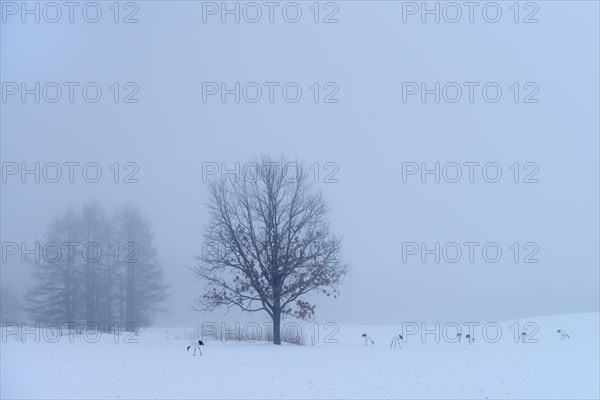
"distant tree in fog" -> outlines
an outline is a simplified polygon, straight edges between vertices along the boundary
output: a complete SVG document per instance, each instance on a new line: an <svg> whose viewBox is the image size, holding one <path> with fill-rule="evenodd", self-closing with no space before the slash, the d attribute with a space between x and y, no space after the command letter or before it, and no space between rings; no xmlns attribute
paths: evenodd
<svg viewBox="0 0 600 400"><path fill-rule="evenodd" d="M80 218L70 207L62 216L58 217L51 223L44 236L44 244L48 244L45 253L37 260L30 260L33 276L36 284L26 297L26 307L34 321L67 321L72 322L80 319L79 307L82 290L82 276L79 264L79 253L75 251L72 244L79 241Z"/></svg>
<svg viewBox="0 0 600 400"><path fill-rule="evenodd" d="M123 207L117 215L116 220L116 236L120 242L125 244L121 257L120 266L123 272L125 285L122 285L121 297L124 297L125 313L123 323L133 323L141 325L149 325L152 321L155 314L163 309L160 305L166 300L168 286L163 279L161 266L157 259L157 251L153 244L153 239L149 225L142 217L137 209L130 207Z"/></svg>
<svg viewBox="0 0 600 400"><path fill-rule="evenodd" d="M100 303L106 300L104 297L106 282L102 280L105 271L109 268L108 261L110 257L109 251L111 234L110 232L111 226L103 208L98 202L93 202L84 204L80 217L80 222L79 233L80 239L84 244L92 243L96 244L85 249L85 257L82 258L82 269L84 279L83 292L85 295L84 304L85 302L83 320L96 322L102 325L107 322L105 314L101 316L103 309Z"/></svg>
<svg viewBox="0 0 600 400"><path fill-rule="evenodd" d="M313 187L310 176L301 164L290 163L283 159L275 161L266 156L253 163L254 168L245 168L243 176L221 180L216 179L209 183L209 221L204 234L205 250L192 270L195 276L206 283L205 292L197 301L197 310L213 310L219 306L236 307L248 312L265 311L273 320L273 344L281 344L281 315L290 315L303 319L310 319L314 314L315 307L304 297L312 292L338 296L338 286L350 268L340 260L341 241L330 232L327 216L328 208L322 194Z"/></svg>
<svg viewBox="0 0 600 400"><path fill-rule="evenodd" d="M20 317L21 311L21 305L18 297L14 291L8 286L5 285L0 288L0 322L18 322Z"/></svg>
<svg viewBox="0 0 600 400"><path fill-rule="evenodd" d="M26 298L26 307L34 321L94 323L107 330L111 325L118 324L123 327L128 323L142 326L150 324L156 312L161 311L160 304L166 300L166 287L148 224L134 207L124 207L116 213L113 218L108 218L100 203L92 202L84 205L80 213L76 213L72 208L52 223L44 236L43 245L47 247L39 261L29 260L32 266L35 285Z"/></svg>

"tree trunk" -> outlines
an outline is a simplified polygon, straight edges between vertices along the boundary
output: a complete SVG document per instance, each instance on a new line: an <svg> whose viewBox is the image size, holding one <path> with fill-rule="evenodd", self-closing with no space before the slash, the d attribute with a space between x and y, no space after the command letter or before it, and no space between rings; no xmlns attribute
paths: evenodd
<svg viewBox="0 0 600 400"><path fill-rule="evenodd" d="M136 309L135 300L135 291L134 276L133 265L129 264L127 266L127 273L126 294L126 324L135 324L136 322L135 307ZM127 330L131 329L129 326Z"/></svg>
<svg viewBox="0 0 600 400"><path fill-rule="evenodd" d="M281 344L281 313L280 309L277 309L273 310L273 342L276 346Z"/></svg>
<svg viewBox="0 0 600 400"><path fill-rule="evenodd" d="M72 297L73 299L71 288L71 269L70 264L67 264L66 270L65 283L65 297L66 317L66 321L62 322L74 322L74 315L72 307Z"/></svg>
<svg viewBox="0 0 600 400"><path fill-rule="evenodd" d="M85 323L95 322L92 314L93 312L93 299L92 297L93 293L92 280L91 276L92 272L92 268L89 262L86 265L86 312Z"/></svg>

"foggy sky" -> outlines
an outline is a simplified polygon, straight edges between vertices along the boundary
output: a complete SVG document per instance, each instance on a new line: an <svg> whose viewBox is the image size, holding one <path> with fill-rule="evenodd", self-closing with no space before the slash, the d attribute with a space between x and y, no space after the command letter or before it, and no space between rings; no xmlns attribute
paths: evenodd
<svg viewBox="0 0 600 400"><path fill-rule="evenodd" d="M276 11L274 23L219 23L219 14L202 23L202 2L139 1L138 24L115 24L104 1L102 21L88 24L76 12L74 21L21 23L17 14L1 24L1 82L36 82L98 82L104 90L99 103L83 102L80 90L71 104L64 97L56 104L11 96L1 103L1 162L33 163L96 162L102 166L103 177L99 183L87 183L77 174L74 183L21 182L19 176L9 176L1 191L2 242L32 242L40 240L49 223L70 205L78 208L86 201L99 199L108 211L125 203L137 206L151 223L160 260L174 291L169 301L170 314L159 316L157 323L187 325L223 319L224 309L208 316L189 309L202 289L188 269L202 250L202 228L207 222L207 186L202 177L202 163L223 163L231 169L263 153L301 160L308 167L318 163L320 173L316 188L322 190L330 206L331 230L344 238L342 255L352 268L337 299L317 297L317 320L353 323L397 323L404 321L471 319L490 321L548 314L599 311L599 243L598 4L594 2L539 2L538 24L513 23L509 3L502 3L503 17L498 23L488 23L476 12L474 21L420 23L418 14L402 23L402 2L339 2L338 24L313 23L309 2L299 2L304 12L300 23L286 23ZM202 82L281 82L296 82L304 89L301 101L288 104L279 93L272 104L264 97L257 103L222 101L216 96L202 100ZM417 255L402 261L402 243L498 242L504 253L499 263L484 262L480 250L475 261L421 263ZM463 98L456 104L413 96L402 102L402 82L481 82L496 82L504 89L501 101L488 104L479 93L472 104ZM458 183L421 183L419 174L402 180L402 162L436 164L475 162L500 164L503 175L498 183L487 183L478 172L471 184L465 174ZM1 280L23 294L31 284L30 269L13 257L1 265ZM114 82L136 82L138 104L113 103L109 86ZM137 163L139 184L112 183L111 164ZM538 103L514 103L509 85L532 83L539 85ZM512 243L536 242L538 263L513 263ZM511 164L536 162L538 183L513 183ZM324 84L336 82L338 103L312 102L312 83ZM338 183L324 183L325 163L336 163Z"/></svg>

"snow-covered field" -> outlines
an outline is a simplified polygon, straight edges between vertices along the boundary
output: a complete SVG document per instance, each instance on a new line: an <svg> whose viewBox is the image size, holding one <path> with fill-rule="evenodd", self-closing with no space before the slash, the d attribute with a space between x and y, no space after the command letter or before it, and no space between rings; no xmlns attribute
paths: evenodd
<svg viewBox="0 0 600 400"><path fill-rule="evenodd" d="M599 398L599 314L570 314L518 320L520 332L528 321L535 323L540 329L533 337L538 343L514 343L515 321L501 322L502 334L496 343L487 342L482 335L483 321L475 330L475 343L469 345L464 338L466 331L464 326L462 343L449 343L440 328L440 342L436 344L434 334L428 334L423 342L420 334L406 335L401 351L389 348L392 334L401 332L402 326L340 326L337 332L322 326L304 333L313 337L319 332L318 343L302 346L287 344L280 346L263 343L207 341L201 357L185 353L189 340L176 340L173 330L154 328L142 330L135 343L124 343L125 337L105 334L95 343L89 343L78 337L63 336L53 344L41 339L36 343L33 332L21 343L4 329L1 348L1 394L2 399L19 398L361 398L595 398ZM375 341L375 346L363 347L362 332L367 332ZM555 330L564 328L571 337L562 341ZM486 334L490 342L497 335L491 326ZM446 337L455 336L449 324ZM339 343L322 343L328 334L330 340ZM532 333L536 325L530 325L527 330Z"/></svg>

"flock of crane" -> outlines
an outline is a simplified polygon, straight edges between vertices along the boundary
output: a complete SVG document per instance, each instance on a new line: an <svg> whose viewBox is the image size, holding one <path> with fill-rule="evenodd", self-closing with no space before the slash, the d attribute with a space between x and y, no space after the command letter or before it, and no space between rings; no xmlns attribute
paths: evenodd
<svg viewBox="0 0 600 400"><path fill-rule="evenodd" d="M390 348L396 348L401 349L401 344L403 340L403 335L399 334L391 337ZM364 333L361 335L364 339L364 346L368 346L369 342L374 347L375 342L368 334ZM560 329L555 332L560 335L560 340L565 340L570 338L565 330ZM466 334L465 338L469 344L473 343L475 339L470 334ZM527 333L522 331L521 337L524 342L527 337ZM459 331L457 334L458 343L462 342L461 341L462 335Z"/></svg>
<svg viewBox="0 0 600 400"><path fill-rule="evenodd" d="M202 356L201 347L205 345L202 340L192 340L187 347L187 351L189 352L190 348L194 347L194 357L197 349L200 353ZM403 335L399 334L391 337L390 348L396 348L401 349L401 344L403 340ZM364 346L368 346L370 341L370 345L374 346L375 342L368 334L364 333L361 335L364 339ZM560 335L560 340L565 340L570 338L566 331L560 329L555 332ZM469 344L474 343L474 338L468 333L465 337ZM527 336L527 332L522 332L521 335L523 342ZM457 334L458 341L460 344L462 335L459 331Z"/></svg>

